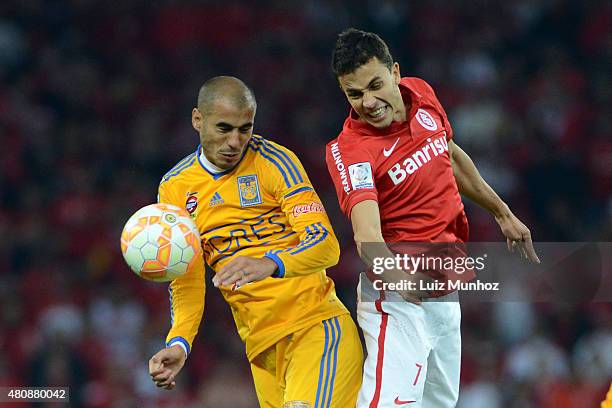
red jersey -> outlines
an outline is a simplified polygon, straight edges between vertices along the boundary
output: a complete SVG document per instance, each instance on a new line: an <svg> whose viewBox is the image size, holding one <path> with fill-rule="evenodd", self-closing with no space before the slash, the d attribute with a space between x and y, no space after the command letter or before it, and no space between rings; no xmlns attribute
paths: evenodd
<svg viewBox="0 0 612 408"><path fill-rule="evenodd" d="M468 238L468 224L451 165L448 143L453 137L453 132L445 112L431 87L423 79L408 77L402 79L399 86L406 108L407 119L404 123L394 122L386 129L377 129L359 119L352 109L345 122L341 133L336 139L327 144L326 159L329 171L334 182L342 211L349 217L353 206L364 200L376 200L380 210L382 234L386 242L465 242Z"/></svg>

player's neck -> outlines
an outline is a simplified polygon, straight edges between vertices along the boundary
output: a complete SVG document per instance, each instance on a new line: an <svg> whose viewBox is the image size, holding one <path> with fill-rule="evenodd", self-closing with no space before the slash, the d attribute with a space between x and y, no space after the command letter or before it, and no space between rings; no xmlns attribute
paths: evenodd
<svg viewBox="0 0 612 408"><path fill-rule="evenodd" d="M410 106L410 104L409 100L408 102L404 101L405 103L401 104L400 103L400 107L393 115L393 121L396 122L400 123L400 124L406 121L407 113L407 112L409 108L410 107L405 105L406 102Z"/></svg>

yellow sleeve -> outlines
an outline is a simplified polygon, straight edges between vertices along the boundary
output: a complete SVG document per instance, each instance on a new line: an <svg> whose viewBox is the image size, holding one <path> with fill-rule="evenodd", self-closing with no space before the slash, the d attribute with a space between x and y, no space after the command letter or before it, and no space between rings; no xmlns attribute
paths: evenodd
<svg viewBox="0 0 612 408"><path fill-rule="evenodd" d="M205 281L204 277L205 269L203 257L198 257L192 268L184 275L176 279L170 283L169 289L171 312L171 328L166 338L166 346L169 347L176 344L180 345L185 351L187 355L189 354L203 315L205 294ZM172 192L171 186L166 182L162 182L159 187L158 202L171 204L181 207L184 205L176 198L177 194Z"/></svg>
<svg viewBox="0 0 612 408"><path fill-rule="evenodd" d="M612 408L612 383L611 383L609 391L608 391L606 399L601 403L601 408Z"/></svg>
<svg viewBox="0 0 612 408"><path fill-rule="evenodd" d="M298 234L300 241L296 246L280 250L268 250L265 255L277 264L278 268L273 277L286 278L314 273L336 265L338 261L340 252L338 241L320 199L316 193L301 163L295 154L282 146L266 141L272 149L276 150L283 159L284 166L270 165L270 169L265 180L273 190L280 207L285 214L293 230ZM296 184L286 183L285 179L296 180Z"/></svg>

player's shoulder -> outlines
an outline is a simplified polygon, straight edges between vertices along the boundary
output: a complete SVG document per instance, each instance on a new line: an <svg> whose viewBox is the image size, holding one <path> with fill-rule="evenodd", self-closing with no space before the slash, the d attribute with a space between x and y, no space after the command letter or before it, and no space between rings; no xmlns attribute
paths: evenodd
<svg viewBox="0 0 612 408"><path fill-rule="evenodd" d="M304 182L305 178L303 167L297 155L290 149L285 146L259 135L254 134L250 139L248 148L254 151L255 154L254 161L257 167L265 171L279 172L282 176L288 186Z"/></svg>
<svg viewBox="0 0 612 408"><path fill-rule="evenodd" d="M172 183L180 178L180 177L185 175L186 171L192 167L197 164L198 157L197 157L199 149L186 156L179 161L169 170L165 173L160 182L160 184Z"/></svg>
<svg viewBox="0 0 612 408"><path fill-rule="evenodd" d="M266 138L260 135L253 134L249 142L248 148L255 152L255 161L263 163L272 164L276 161L291 163L298 162L299 160L296 154L292 150L281 144Z"/></svg>
<svg viewBox="0 0 612 408"><path fill-rule="evenodd" d="M421 95L426 97L431 96L435 97L435 93L432 87L428 82L423 79L419 77L403 77L400 82L400 84Z"/></svg>
<svg viewBox="0 0 612 408"><path fill-rule="evenodd" d="M363 145L360 140L359 135L343 129L338 136L330 141L326 145L326 154L336 156L342 153L355 153L364 150Z"/></svg>

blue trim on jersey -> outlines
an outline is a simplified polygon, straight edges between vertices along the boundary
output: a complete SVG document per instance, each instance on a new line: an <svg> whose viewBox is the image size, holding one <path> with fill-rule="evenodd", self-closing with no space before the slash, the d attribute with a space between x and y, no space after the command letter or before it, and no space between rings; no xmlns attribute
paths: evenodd
<svg viewBox="0 0 612 408"><path fill-rule="evenodd" d="M299 182L303 182L304 181L298 168L295 164L293 160L288 156L286 152L276 146L275 146L267 141L266 139L262 138L263 141L266 146L270 149L277 152L283 156L289 163L293 169L299 180Z"/></svg>
<svg viewBox="0 0 612 408"><path fill-rule="evenodd" d="M321 403L321 407L323 407L328 396L328 385L330 377L331 369L331 358L334 345L335 347L336 337L335 328L329 318L328 322L331 330L331 343L328 351L326 363L327 365L325 381Z"/></svg>
<svg viewBox="0 0 612 408"><path fill-rule="evenodd" d="M306 226L305 229L307 236L302 240L294 247L286 249L285 251L291 253L293 253L290 251L293 251L306 245L318 235L318 232L314 231L314 228L311 232L311 226Z"/></svg>
<svg viewBox="0 0 612 408"><path fill-rule="evenodd" d="M298 182L303 182L303 179L297 167L290 157L283 151L277 147L276 147L271 144L265 139L260 136L254 136L253 140L256 145L263 148L267 152L273 155L279 159L285 167L288 172L293 180L293 184L298 184Z"/></svg>
<svg viewBox="0 0 612 408"><path fill-rule="evenodd" d="M187 353L188 356L190 352L190 348L189 344L185 338L178 336L171 339L166 343L166 347L170 347L176 343L180 343L184 345L186 349Z"/></svg>
<svg viewBox="0 0 612 408"><path fill-rule="evenodd" d="M196 153L192 153L192 154L188 156L171 169L170 171L163 176L162 181L166 181L173 177L177 176L179 174L184 170L192 165L195 161L195 157Z"/></svg>
<svg viewBox="0 0 612 408"><path fill-rule="evenodd" d="M272 252L273 251L269 251L263 256L270 259L275 262L278 268L271 276L271 277L276 278L283 278L285 275L285 267L283 261L279 258L277 254Z"/></svg>
<svg viewBox="0 0 612 408"><path fill-rule="evenodd" d="M337 364L338 350L339 345L341 337L341 331L338 319L339 318L334 316L333 321L335 324L338 335L334 348L333 353L334 353L332 374L330 382L330 389L326 405L326 408L330 408L333 395L333 389L335 378Z"/></svg>
<svg viewBox="0 0 612 408"><path fill-rule="evenodd" d="M321 388L324 372L324 361L325 361L328 348L329 334L328 330L327 321L322 321L324 328L325 334L325 338L323 354L321 358L320 365L319 376L317 390L315 401L315 408L319 408L319 398L321 394Z"/></svg>
<svg viewBox="0 0 612 408"><path fill-rule="evenodd" d="M166 175L174 173L174 172L182 166L193 157L194 153L191 153L182 159L169 170L166 174Z"/></svg>
<svg viewBox="0 0 612 408"><path fill-rule="evenodd" d="M287 198L304 191L306 191L315 190L311 187L301 187L285 195L284 198Z"/></svg>
<svg viewBox="0 0 612 408"><path fill-rule="evenodd" d="M286 187L291 187L291 184L284 169L281 166L276 160L266 154L261 150L259 145L256 145L253 141L252 145L251 142L248 147L252 149L254 151L259 153L263 157L274 164L278 169L283 177L286 185Z"/></svg>
<svg viewBox="0 0 612 408"><path fill-rule="evenodd" d="M307 249L312 247L322 241L328 236L328 231L321 223L317 223L312 225L316 232L310 241L314 242L308 242L308 244L294 251L290 252L291 256L297 254ZM321 230L318 229L317 226L321 228ZM315 236L317 238L315 241Z"/></svg>

